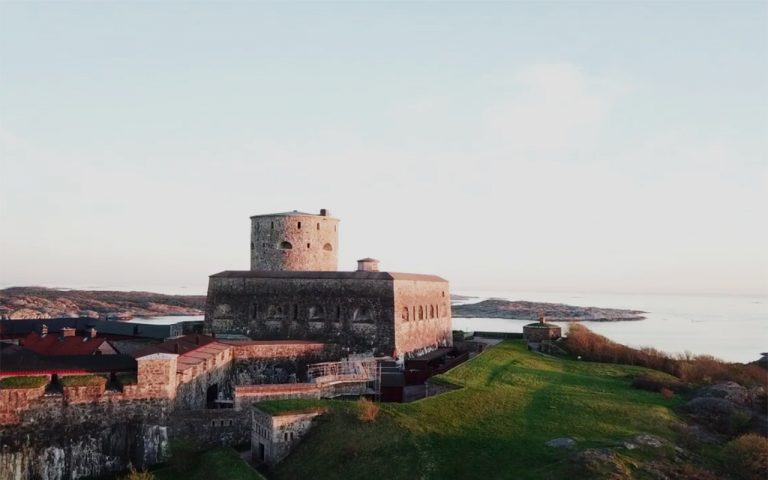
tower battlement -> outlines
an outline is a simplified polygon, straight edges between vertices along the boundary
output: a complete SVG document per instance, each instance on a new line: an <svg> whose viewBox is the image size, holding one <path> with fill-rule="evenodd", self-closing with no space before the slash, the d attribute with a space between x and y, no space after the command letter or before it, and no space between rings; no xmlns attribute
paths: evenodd
<svg viewBox="0 0 768 480"><path fill-rule="evenodd" d="M251 216L251 271L337 271L338 231L339 220L330 216L326 210L322 209L319 214L302 213L298 211Z"/></svg>

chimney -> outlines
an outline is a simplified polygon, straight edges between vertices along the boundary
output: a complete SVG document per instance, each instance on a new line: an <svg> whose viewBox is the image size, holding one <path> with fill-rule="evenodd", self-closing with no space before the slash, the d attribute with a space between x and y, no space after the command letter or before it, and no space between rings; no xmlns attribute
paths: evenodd
<svg viewBox="0 0 768 480"><path fill-rule="evenodd" d="M329 214L328 210L323 208L324 209L320 209L320 216L329 216Z"/></svg>
<svg viewBox="0 0 768 480"><path fill-rule="evenodd" d="M47 335L48 333L48 329L47 325L43 324L41 328L41 337L43 337Z"/></svg>
<svg viewBox="0 0 768 480"><path fill-rule="evenodd" d="M371 258L365 258L357 261L358 263L357 271L375 272L379 271L379 260Z"/></svg>
<svg viewBox="0 0 768 480"><path fill-rule="evenodd" d="M64 337L74 337L76 334L76 329L74 328L64 327L66 328L62 328L61 332L61 336Z"/></svg>

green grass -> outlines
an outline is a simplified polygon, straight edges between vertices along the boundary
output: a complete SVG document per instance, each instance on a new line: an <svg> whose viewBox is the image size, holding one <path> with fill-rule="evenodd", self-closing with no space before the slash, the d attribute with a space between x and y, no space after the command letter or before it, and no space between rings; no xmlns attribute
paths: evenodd
<svg viewBox="0 0 768 480"><path fill-rule="evenodd" d="M407 404L383 404L377 422L366 424L357 419L355 403L342 401L268 402L260 405L271 411L294 410L319 405L329 406L329 412L318 418L318 424L292 454L273 471L276 479L314 478L351 479L384 476L391 479L502 478L531 479L575 477L568 453L544 445L547 440L563 436L574 438L580 448L610 446L637 433L648 433L669 439L674 439L673 427L680 422L672 410L681 400L677 397L665 399L659 394L630 388L631 376L649 371L645 368L549 358L528 352L523 341L505 341L437 379L464 387L438 396ZM636 450L626 454L641 459L647 452Z"/></svg>
<svg viewBox="0 0 768 480"><path fill-rule="evenodd" d="M95 386L101 385L107 382L106 381L105 377L97 375L69 375L60 377L60 382L63 387Z"/></svg>
<svg viewBox="0 0 768 480"><path fill-rule="evenodd" d="M193 452L189 455L183 455L184 464L176 463L171 465L151 472L156 480L175 480L183 478L185 480L264 480L263 476L246 464L235 449L228 447L220 447L200 453Z"/></svg>
<svg viewBox="0 0 768 480"><path fill-rule="evenodd" d="M117 375L117 379L122 386L129 385L137 385L137 374L133 373L121 373Z"/></svg>
<svg viewBox="0 0 768 480"><path fill-rule="evenodd" d="M49 380L44 376L21 376L17 377L7 377L0 379L0 388L12 389L27 388L36 388L47 384Z"/></svg>

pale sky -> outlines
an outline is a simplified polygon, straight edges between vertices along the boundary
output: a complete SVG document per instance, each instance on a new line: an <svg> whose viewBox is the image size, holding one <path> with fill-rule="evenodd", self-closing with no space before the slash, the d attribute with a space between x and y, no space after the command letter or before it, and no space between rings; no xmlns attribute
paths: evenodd
<svg viewBox="0 0 768 480"><path fill-rule="evenodd" d="M768 283L768 2L426 2L422 3L0 2L0 285L188 287L203 292L209 275L222 270L249 268L249 215L296 209L313 212L325 207L340 219L340 270L352 270L358 257L375 256L386 270L440 274L456 289L677 293L767 294Z"/></svg>

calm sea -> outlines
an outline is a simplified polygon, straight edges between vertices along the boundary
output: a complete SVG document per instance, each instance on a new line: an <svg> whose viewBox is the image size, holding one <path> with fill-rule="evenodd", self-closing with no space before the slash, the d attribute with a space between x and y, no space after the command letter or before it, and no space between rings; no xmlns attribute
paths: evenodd
<svg viewBox="0 0 768 480"><path fill-rule="evenodd" d="M618 342L635 347L653 347L670 353L691 352L697 354L709 354L728 361L750 362L759 359L762 352L768 352L768 297L705 295L600 294L513 292L477 292L466 291L453 293L477 297L461 303L469 303L489 298L559 303L581 306L632 309L646 311L646 320L626 322L584 322L590 329ZM524 325L530 321L481 318L453 318L453 328L463 330L521 332Z"/></svg>

